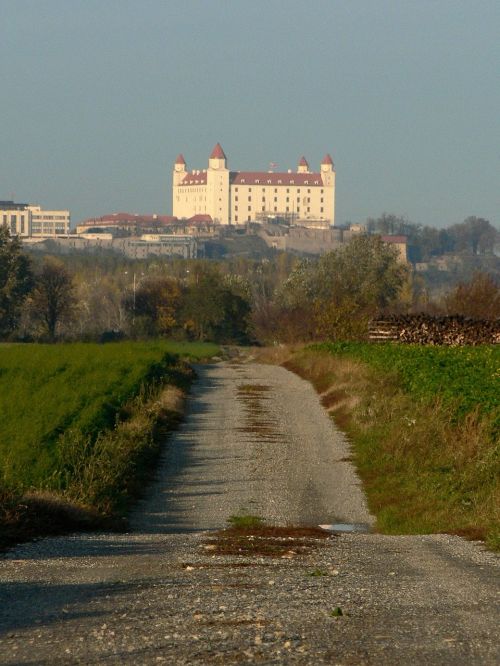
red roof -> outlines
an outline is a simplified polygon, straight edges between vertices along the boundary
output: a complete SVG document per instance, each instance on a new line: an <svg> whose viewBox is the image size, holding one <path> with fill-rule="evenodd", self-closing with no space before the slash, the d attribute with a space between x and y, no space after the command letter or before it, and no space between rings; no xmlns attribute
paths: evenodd
<svg viewBox="0 0 500 666"><path fill-rule="evenodd" d="M319 186L324 186L321 174L316 172L303 173L273 172L242 172L230 172L230 185L258 185ZM207 181L207 171L193 171L187 173L180 184L181 186L198 185L206 185Z"/></svg>
<svg viewBox="0 0 500 666"><path fill-rule="evenodd" d="M309 168L309 165L305 157L303 156L302 156L299 162L299 166L304 166L308 168Z"/></svg>
<svg viewBox="0 0 500 666"><path fill-rule="evenodd" d="M176 159L175 162L175 164L180 164L185 165L186 163L184 158L182 154L179 154Z"/></svg>
<svg viewBox="0 0 500 666"><path fill-rule="evenodd" d="M207 175L206 171L191 171L193 172L188 172L180 184L181 185L200 185L198 184L206 185L207 181Z"/></svg>
<svg viewBox="0 0 500 666"><path fill-rule="evenodd" d="M210 159L227 159L225 154L220 144L221 143L217 143L212 152L210 156Z"/></svg>
<svg viewBox="0 0 500 666"><path fill-rule="evenodd" d="M408 236L400 235L385 235L381 237L384 242L391 243L403 244L407 243L408 238L406 237Z"/></svg>
<svg viewBox="0 0 500 666"><path fill-rule="evenodd" d="M231 172L231 184L256 185L289 185L302 186L306 185L313 186L323 186L322 178L320 173L311 173L265 172Z"/></svg>
<svg viewBox="0 0 500 666"><path fill-rule="evenodd" d="M188 223L202 224L203 223L211 223L213 222L212 217L208 214L196 214L188 219Z"/></svg>
<svg viewBox="0 0 500 666"><path fill-rule="evenodd" d="M107 214L97 218L91 218L83 221L79 224L83 224L99 226L101 224L135 224L139 225L152 224L158 224L162 225L167 224L171 224L177 221L177 218L173 216L153 215L147 215L133 214L125 212L119 212L117 213Z"/></svg>
<svg viewBox="0 0 500 666"><path fill-rule="evenodd" d="M333 165L333 161L330 155L330 154L327 153L321 162L321 164L326 164L334 166Z"/></svg>

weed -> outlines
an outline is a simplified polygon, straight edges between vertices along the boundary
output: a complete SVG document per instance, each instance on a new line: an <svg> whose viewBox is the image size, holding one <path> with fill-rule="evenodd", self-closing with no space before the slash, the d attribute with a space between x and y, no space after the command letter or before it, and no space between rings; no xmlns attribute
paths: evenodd
<svg viewBox="0 0 500 666"><path fill-rule="evenodd" d="M233 529L241 529L250 530L263 527L265 523L265 520L259 516L256 515L246 514L231 515L227 521Z"/></svg>
<svg viewBox="0 0 500 666"><path fill-rule="evenodd" d="M340 617L344 615L342 609L338 606L329 612L330 617Z"/></svg>

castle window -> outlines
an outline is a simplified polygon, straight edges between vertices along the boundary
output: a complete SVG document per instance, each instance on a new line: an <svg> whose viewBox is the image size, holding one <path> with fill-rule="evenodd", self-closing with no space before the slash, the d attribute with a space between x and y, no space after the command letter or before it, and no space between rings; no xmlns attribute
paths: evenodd
<svg viewBox="0 0 500 666"><path fill-rule="evenodd" d="M324 194L324 190L322 188L320 191L320 194Z"/></svg>
<svg viewBox="0 0 500 666"><path fill-rule="evenodd" d="M255 181L256 184L259 184L260 182L259 178L258 180L257 178Z"/></svg>
<svg viewBox="0 0 500 666"><path fill-rule="evenodd" d="M286 212L289 212L289 208L287 205L286 210Z"/></svg>
<svg viewBox="0 0 500 666"><path fill-rule="evenodd" d="M262 202L265 202L265 198L263 195L262 200Z"/></svg>
<svg viewBox="0 0 500 666"><path fill-rule="evenodd" d="M290 180L290 184L293 185L294 184L294 180Z"/></svg>
<svg viewBox="0 0 500 666"><path fill-rule="evenodd" d="M269 179L267 181L268 184L271 184L272 181Z"/></svg>
<svg viewBox="0 0 500 666"><path fill-rule="evenodd" d="M238 217L236 214L235 219L236 223L238 221Z"/></svg>
<svg viewBox="0 0 500 666"><path fill-rule="evenodd" d="M236 212L238 210L238 206L236 204L235 209Z"/></svg>
<svg viewBox="0 0 500 666"><path fill-rule="evenodd" d="M320 209L321 214L322 213L324 212L324 208L322 206Z"/></svg>
<svg viewBox="0 0 500 666"><path fill-rule="evenodd" d="M248 200L250 203L251 199L251 196L248 196Z"/></svg>
<svg viewBox="0 0 500 666"><path fill-rule="evenodd" d="M277 208L275 205L274 210L274 212L277 212Z"/></svg>
<svg viewBox="0 0 500 666"><path fill-rule="evenodd" d="M324 201L323 197L321 197L320 202L321 203L325 202Z"/></svg>
<svg viewBox="0 0 500 666"><path fill-rule="evenodd" d="M235 192L238 192L238 187L235 187Z"/></svg>
<svg viewBox="0 0 500 666"><path fill-rule="evenodd" d="M241 180L242 183L245 183L245 179L243 177Z"/></svg>
<svg viewBox="0 0 500 666"><path fill-rule="evenodd" d="M274 197L274 201L276 204L277 200L277 197Z"/></svg>
<svg viewBox="0 0 500 666"><path fill-rule="evenodd" d="M282 184L282 180L278 180L278 184L282 185L280 184Z"/></svg>
<svg viewBox="0 0 500 666"><path fill-rule="evenodd" d="M238 201L238 197L236 194L235 199L235 201Z"/></svg>
<svg viewBox="0 0 500 666"><path fill-rule="evenodd" d="M266 211L265 210L265 205L263 205L262 208L262 212Z"/></svg>
<svg viewBox="0 0 500 666"><path fill-rule="evenodd" d="M289 200L289 197L286 197L286 201L288 204Z"/></svg>
<svg viewBox="0 0 500 666"><path fill-rule="evenodd" d="M304 184L308 185L306 184L309 184L309 182L310 181L306 180L305 179Z"/></svg>
<svg viewBox="0 0 500 666"><path fill-rule="evenodd" d="M248 211L251 211L251 206L248 206Z"/></svg>
<svg viewBox="0 0 500 666"><path fill-rule="evenodd" d="M309 189L306 191L309 193L312 191Z"/></svg>
<svg viewBox="0 0 500 666"><path fill-rule="evenodd" d="M274 193L277 193L278 191L276 187L274 190Z"/></svg>

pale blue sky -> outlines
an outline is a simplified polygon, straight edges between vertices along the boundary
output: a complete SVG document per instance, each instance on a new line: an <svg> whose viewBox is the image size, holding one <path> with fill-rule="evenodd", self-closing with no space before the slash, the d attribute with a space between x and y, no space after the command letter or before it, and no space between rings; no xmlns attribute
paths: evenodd
<svg viewBox="0 0 500 666"><path fill-rule="evenodd" d="M499 224L500 10L499 1L419 0L278 1L160 0L0 0L0 199L10 197L51 207L70 207L74 223L88 216L117 211L171 213L171 168L176 155L182 151L190 168L205 168L212 146L220 140L233 170L267 169L272 160L282 169L294 168L303 153L315 170L326 151L331 152L337 169L337 222L358 221L385 211L406 215L412 221L441 226L461 221L469 215L479 215Z"/></svg>

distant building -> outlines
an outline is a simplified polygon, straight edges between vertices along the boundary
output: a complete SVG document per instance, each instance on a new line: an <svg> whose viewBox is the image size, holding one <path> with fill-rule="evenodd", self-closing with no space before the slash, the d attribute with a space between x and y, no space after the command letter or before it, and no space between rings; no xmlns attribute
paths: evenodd
<svg viewBox="0 0 500 666"><path fill-rule="evenodd" d="M399 235L384 235L381 237L384 242L393 246L397 251L399 261L403 263L408 263L408 240L407 236Z"/></svg>
<svg viewBox="0 0 500 666"><path fill-rule="evenodd" d="M39 206L22 203L16 203L12 201L0 201L0 224L8 228L11 235L17 235L22 238L41 237L52 237L69 234L70 230L70 214L69 210L44 210Z"/></svg>
<svg viewBox="0 0 500 666"><path fill-rule="evenodd" d="M215 232L215 226L211 217L207 215L196 215L186 220L180 220L173 216L136 214L124 212L118 212L87 219L77 224L76 229L77 234L86 234L108 233L115 237L122 237L141 236L145 234L175 234L199 236L212 236Z"/></svg>
<svg viewBox="0 0 500 666"><path fill-rule="evenodd" d="M69 254L76 251L97 254L105 252L112 252L136 259L143 259L153 256L159 256L168 258L177 257L193 259L203 254L204 244L194 237L190 235L185 236L164 234L158 235L147 235L139 237L115 237L111 234L106 233L98 234L88 233L90 234L74 234L63 237L27 239L26 243L30 244L33 250Z"/></svg>
<svg viewBox="0 0 500 666"><path fill-rule="evenodd" d="M314 222L315 226L329 227L335 220L335 173L332 159L328 153L322 160L319 172L311 172L307 161L303 156L299 161L297 172L231 171L227 168L227 158L221 146L217 144L209 157L207 169L187 171L185 159L181 153L177 158L173 170L173 215L179 218L189 218L198 214L209 215L217 225L240 225L249 222L264 222L280 217L294 224L302 225L308 221Z"/></svg>

